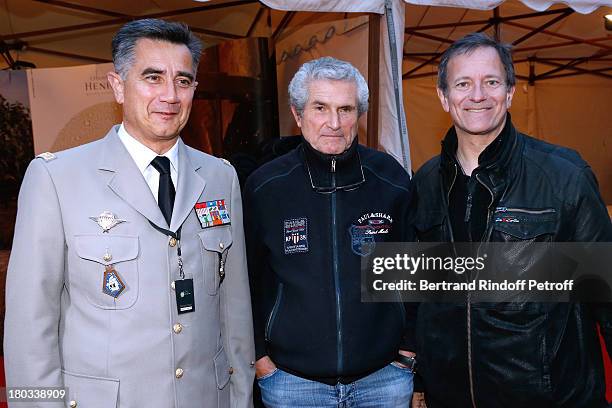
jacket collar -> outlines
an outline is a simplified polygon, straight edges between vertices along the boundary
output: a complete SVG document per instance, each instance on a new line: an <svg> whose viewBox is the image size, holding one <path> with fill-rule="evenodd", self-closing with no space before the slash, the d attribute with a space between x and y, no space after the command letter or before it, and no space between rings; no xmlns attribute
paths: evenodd
<svg viewBox="0 0 612 408"><path fill-rule="evenodd" d="M348 190L356 188L365 181L364 175L358 150L358 143L356 137L350 147L343 153L336 155L331 155L322 153L316 150L303 138L300 148L300 154L305 162L312 188L319 192L332 192L338 190Z"/></svg>
<svg viewBox="0 0 612 408"><path fill-rule="evenodd" d="M507 113L506 120L504 127L496 139L485 148L478 158L479 165L473 172L481 181L486 183L487 185L496 196L498 192L503 191L507 182L515 173L520 157L519 153L521 140L512 122L510 113ZM458 144L457 135L454 126L449 129L442 143L441 166L445 188L448 192L449 186L452 182L453 175L459 167L456 157L456 153Z"/></svg>
<svg viewBox="0 0 612 408"><path fill-rule="evenodd" d="M103 173L109 188L151 222L160 227L176 232L185 220L202 193L206 184L203 178L198 174L201 164L190 157L189 150L179 138L178 144L179 166L175 201L171 224L167 224L145 180L133 159L117 135L118 126L114 126L108 133L107 136L103 139L98 168Z"/></svg>

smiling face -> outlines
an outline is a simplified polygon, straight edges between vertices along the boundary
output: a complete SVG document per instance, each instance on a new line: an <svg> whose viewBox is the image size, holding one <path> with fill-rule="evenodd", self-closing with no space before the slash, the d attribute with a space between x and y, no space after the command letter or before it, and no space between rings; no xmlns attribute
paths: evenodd
<svg viewBox="0 0 612 408"><path fill-rule="evenodd" d="M308 98L301 116L292 105L291 109L297 124L300 128L303 136L314 149L325 154L341 154L349 148L356 136L358 128L357 89L356 84L351 81L327 80L314 80L309 83L308 90Z"/></svg>
<svg viewBox="0 0 612 408"><path fill-rule="evenodd" d="M508 88L506 84L506 75L502 62L495 49L490 47L480 47L467 54L459 54L450 59L447 69L447 79L448 90L446 95L438 88L438 95L445 111L450 113L452 119L459 138L470 135L481 135L493 141L504 127L507 111L510 107L515 88Z"/></svg>
<svg viewBox="0 0 612 408"><path fill-rule="evenodd" d="M186 123L190 112L195 86L195 74L190 51L185 45L147 39L139 39L136 44L133 62L124 80L115 72L108 73L108 78L114 91L116 101L123 106L123 122L127 131L131 136L158 153L166 147L171 147Z"/></svg>

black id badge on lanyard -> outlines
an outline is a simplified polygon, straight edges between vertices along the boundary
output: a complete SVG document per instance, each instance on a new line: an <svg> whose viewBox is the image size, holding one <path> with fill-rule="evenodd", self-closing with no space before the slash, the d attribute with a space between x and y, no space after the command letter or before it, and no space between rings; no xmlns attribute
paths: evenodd
<svg viewBox="0 0 612 408"><path fill-rule="evenodd" d="M175 281L175 290L178 314L182 314L196 311L195 309L193 279L179 279Z"/></svg>
<svg viewBox="0 0 612 408"><path fill-rule="evenodd" d="M193 280L192 278L186 278L183 269L183 263L181 249L181 229L179 228L177 232L177 249L179 273L179 279L175 281L175 290L178 314L190 313L195 311L195 302Z"/></svg>
<svg viewBox="0 0 612 408"><path fill-rule="evenodd" d="M155 225L154 223L150 222L151 225L157 230L169 236L176 241L178 264L179 279L174 281L174 285L178 314L190 313L195 311L195 301L193 279L191 278L186 279L183 269L183 263L181 249L181 228L178 229L176 233L166 230Z"/></svg>

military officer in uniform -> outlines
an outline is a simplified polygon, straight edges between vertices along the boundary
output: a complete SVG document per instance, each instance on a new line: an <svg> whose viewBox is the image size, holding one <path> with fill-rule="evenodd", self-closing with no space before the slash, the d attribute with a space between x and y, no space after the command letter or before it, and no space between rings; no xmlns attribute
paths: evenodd
<svg viewBox="0 0 612 408"><path fill-rule="evenodd" d="M45 153L31 162L21 188L14 242L8 269L4 347L7 387L64 387L67 391L65 401L43 405L98 408L171 407L247 407L251 405L254 357L251 311L245 255L240 192L236 173L228 163L185 146L179 136L191 110L201 43L183 24L150 19L129 22L120 29L113 40L114 71L107 75L117 101L123 108L123 124L113 127L103 139L55 154ZM38 406L36 402L10 402L10 406Z"/></svg>

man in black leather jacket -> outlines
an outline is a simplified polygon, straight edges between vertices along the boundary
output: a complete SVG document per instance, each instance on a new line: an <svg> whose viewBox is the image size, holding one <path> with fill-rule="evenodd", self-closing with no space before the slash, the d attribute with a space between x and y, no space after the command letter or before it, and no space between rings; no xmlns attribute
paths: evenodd
<svg viewBox="0 0 612 408"><path fill-rule="evenodd" d="M409 365L413 364L415 308L401 303L366 303L361 301L361 260L372 252L376 243L404 241L408 236L407 219L410 202L410 177L397 161L387 154L359 145L357 139L358 117L367 111L368 89L363 76L349 63L326 57L303 64L289 85L291 109L303 136L302 144L292 151L262 166L248 178L244 193L244 206L248 264L251 281L256 350L256 373L264 404L268 407L376 407L407 407L411 400L413 375Z"/></svg>
<svg viewBox="0 0 612 408"><path fill-rule="evenodd" d="M515 78L509 47L498 43L483 34L470 34L454 43L444 54L439 67L438 94L444 109L450 113L453 123L442 144L442 153L422 166L413 179L415 209L411 217L419 240L437 242L583 242L612 242L612 226L590 167L575 151L543 142L520 133L513 126L508 112L515 87ZM608 350L612 350L612 312L609 304L583 303L472 303L468 297L464 303L422 303L418 310L417 341L420 375L424 382L428 407L486 407L539 407L595 408L606 406L602 357L596 323L600 325ZM517 260L509 263L519 269Z"/></svg>

